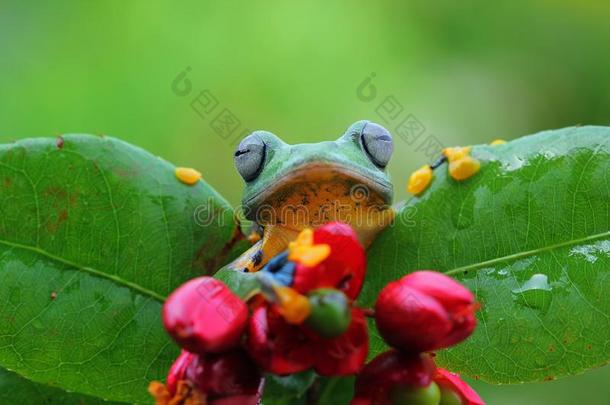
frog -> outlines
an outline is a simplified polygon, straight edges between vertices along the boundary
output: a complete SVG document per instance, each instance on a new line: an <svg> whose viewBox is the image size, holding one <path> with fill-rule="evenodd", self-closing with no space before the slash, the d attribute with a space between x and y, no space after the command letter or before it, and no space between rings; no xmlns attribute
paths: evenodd
<svg viewBox="0 0 610 405"><path fill-rule="evenodd" d="M391 205L393 197L393 187L387 169L394 147L392 135L382 125L366 120L354 122L337 140L316 143L288 144L271 132L262 130L252 132L239 143L234 154L235 167L245 184L241 207L246 219L252 221L257 229L262 230L262 235L252 246L227 267L235 270L249 273L258 271L271 259L286 250L289 244L305 229L315 228L325 223L336 221L347 223L354 229L362 246L368 248L377 235L393 221L395 212Z"/></svg>

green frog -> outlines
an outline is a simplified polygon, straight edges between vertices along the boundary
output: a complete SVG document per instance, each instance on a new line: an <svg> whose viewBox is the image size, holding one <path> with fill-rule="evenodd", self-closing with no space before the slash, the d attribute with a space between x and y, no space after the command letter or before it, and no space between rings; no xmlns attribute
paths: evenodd
<svg viewBox="0 0 610 405"><path fill-rule="evenodd" d="M380 125L367 121L358 121L349 127L345 133L335 141L290 145L268 131L255 131L242 140L234 155L235 166L245 182L245 189L242 205L246 218L254 222L262 231L262 238L228 267L247 272L259 271L271 258L287 249L289 242L294 240L304 228L314 228L330 221L339 221L352 225L364 247L368 247L378 233L394 219L394 212L390 205L393 197L393 188L386 169L393 151L393 140L389 132Z"/></svg>

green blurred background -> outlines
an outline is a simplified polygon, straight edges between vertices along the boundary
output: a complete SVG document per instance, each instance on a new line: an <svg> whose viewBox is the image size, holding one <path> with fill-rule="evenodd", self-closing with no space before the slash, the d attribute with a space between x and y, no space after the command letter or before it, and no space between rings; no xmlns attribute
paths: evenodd
<svg viewBox="0 0 610 405"><path fill-rule="evenodd" d="M496 138L510 139L542 130L580 124L610 125L610 3L603 1L526 1L494 2L452 1L306 2L270 1L209 2L113 1L0 2L0 141L73 132L108 134L127 140L180 165L199 168L205 179L236 205L243 186L231 163L236 140L247 130L269 129L291 143L335 139L355 120L369 119L382 123L394 132L405 116L416 124L405 141L397 137L395 156L390 166L398 199L406 198L405 183L411 171L431 159L420 146L422 142L433 138L443 145L483 143ZM610 397L610 371L609 367L551 383L496 388L479 382L473 383L489 404L607 404ZM190 105L203 89L218 102L213 111L201 117ZM400 116L385 123L380 113L388 96L403 108ZM189 94L182 96L172 90L173 79L188 67ZM233 119L234 133L216 131L214 119L223 111ZM357 88L369 77L376 91L374 99L367 102Z"/></svg>

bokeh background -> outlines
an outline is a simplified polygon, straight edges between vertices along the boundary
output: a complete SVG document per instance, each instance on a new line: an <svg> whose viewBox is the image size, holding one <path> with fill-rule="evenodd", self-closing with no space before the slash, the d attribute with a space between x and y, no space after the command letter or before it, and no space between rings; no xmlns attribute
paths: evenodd
<svg viewBox="0 0 610 405"><path fill-rule="evenodd" d="M185 2L105 1L1 2L0 6L0 141L77 132L109 134L138 145L181 166L193 166L234 205L239 201L242 184L231 163L235 145L246 130L269 129L291 143L336 139L352 121L370 118L397 132L403 120L409 125L402 138L397 136L395 156L390 166L398 200L406 198L405 183L411 171L431 159L422 145L432 140L444 145L485 143L497 138L510 139L542 130L581 124L610 125L610 2L553 0L490 2L459 1L297 2L278 1ZM489 404L606 404L610 395L610 369L606 367L586 374L544 384L499 387L473 382ZM179 74L185 71L190 87L172 85Z"/></svg>

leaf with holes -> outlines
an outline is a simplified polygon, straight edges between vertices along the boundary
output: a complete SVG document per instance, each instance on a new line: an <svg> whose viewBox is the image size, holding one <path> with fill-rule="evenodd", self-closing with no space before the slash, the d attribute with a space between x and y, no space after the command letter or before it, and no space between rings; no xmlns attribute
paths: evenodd
<svg viewBox="0 0 610 405"><path fill-rule="evenodd" d="M372 305L380 289L390 281L418 269L434 269L454 276L475 292L482 306L478 317L479 325L473 336L465 342L440 354L438 361L452 370L495 383L511 383L546 380L577 373L606 363L610 358L610 198L610 128L580 127L540 133L498 146L475 146L471 154L482 162L481 172L460 184L448 177L446 164L437 169L430 189L406 204L397 215L396 222L377 239L369 252L369 268L361 304ZM372 343L373 355L383 349L383 343L375 336Z"/></svg>
<svg viewBox="0 0 610 405"><path fill-rule="evenodd" d="M164 332L160 318L161 306L165 296L184 281L204 273L210 273L224 264L243 246L229 205L202 180L191 186L178 182L172 165L142 150L112 138L70 134L58 139L33 139L0 146L0 365L31 381L115 401L152 403L146 389L150 380L163 378L178 351Z"/></svg>

